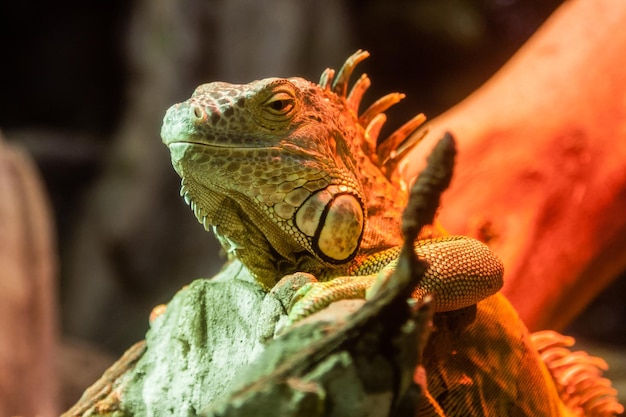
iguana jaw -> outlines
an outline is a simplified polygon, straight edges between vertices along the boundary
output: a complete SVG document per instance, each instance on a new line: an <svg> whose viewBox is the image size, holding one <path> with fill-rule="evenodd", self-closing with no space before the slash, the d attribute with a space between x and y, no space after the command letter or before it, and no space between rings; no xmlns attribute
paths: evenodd
<svg viewBox="0 0 626 417"><path fill-rule="evenodd" d="M328 267L348 262L355 256L363 234L365 212L360 199L349 186L339 183L325 176L319 177L314 169L307 174L305 169L301 175L285 175L281 184L268 186L274 194L263 194L259 187L231 187L225 167L211 165L222 158L213 157L215 150L205 145L186 142L170 143L172 163L182 180L181 195L192 209L196 218L206 230L216 232L228 253L244 247L245 233L266 238L267 246L287 260L293 261L295 253L308 252ZM253 176L252 181L258 181L258 176Z"/></svg>
<svg viewBox="0 0 626 417"><path fill-rule="evenodd" d="M206 187L189 176L184 176L181 185L180 194L191 208L195 216L208 232L213 232L228 255L242 261L261 285L267 290L271 289L279 279L288 274L296 272L302 268L313 271L321 271L329 266L315 257L307 248L289 234L282 234L279 226L267 218L252 201L243 195L229 196L229 190L216 191Z"/></svg>

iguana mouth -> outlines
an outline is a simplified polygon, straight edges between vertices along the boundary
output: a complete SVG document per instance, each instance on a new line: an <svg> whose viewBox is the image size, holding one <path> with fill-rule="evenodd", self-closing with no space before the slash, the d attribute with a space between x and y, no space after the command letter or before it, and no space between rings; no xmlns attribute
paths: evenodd
<svg viewBox="0 0 626 417"><path fill-rule="evenodd" d="M199 119L193 119L195 113L188 106L174 105L169 108L166 113L160 134L163 143L171 149L173 145L180 144L184 144L233 150L264 149L268 149L272 147L273 143L266 141L264 142L244 134L240 135L232 134L220 135L217 130L212 127L208 120L206 115Z"/></svg>
<svg viewBox="0 0 626 417"><path fill-rule="evenodd" d="M250 146L230 145L219 143L209 143L201 141L193 140L184 140L175 140L168 143L167 146L171 149L172 146L177 145L191 145L212 148L218 148L232 150L239 150L243 151L252 150L265 150L276 149L276 146Z"/></svg>

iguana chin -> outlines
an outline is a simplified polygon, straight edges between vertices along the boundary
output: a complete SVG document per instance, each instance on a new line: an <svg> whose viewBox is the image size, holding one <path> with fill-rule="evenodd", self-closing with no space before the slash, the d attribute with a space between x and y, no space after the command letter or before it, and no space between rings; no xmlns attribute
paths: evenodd
<svg viewBox="0 0 626 417"><path fill-rule="evenodd" d="M289 316L295 321L340 298L363 298L380 271L393 269L402 239L399 222L407 199L406 188L400 183L395 168L398 159L417 142L414 132L425 118L418 114L384 141L377 138L386 119L384 112L404 96L397 93L384 96L359 115L359 104L371 81L363 74L348 92L349 79L355 66L369 54L358 50L337 73L327 68L318 84L299 78L271 78L240 85L217 82L200 85L188 101L171 106L164 119L161 135L171 154L172 164L182 179L181 194L205 229L214 231L229 256L238 258L267 291L287 275L306 272L322 282L312 282L299 290ZM477 416L488 415L569 415L583 409L590 415L612 415L622 410L609 387L601 390L594 361L569 361L578 383L560 378L551 357L571 357L562 350L570 341L552 333L539 334L537 347L506 300L497 293L502 284L503 265L483 243L466 237L445 236L435 227L415 242L416 254L430 265L424 280L414 295L417 299L431 293L439 317L424 360L428 375L429 399L419 415ZM477 305L475 318L461 327L453 323L454 312ZM550 375L539 352L554 371ZM567 407L557 392L567 396Z"/></svg>

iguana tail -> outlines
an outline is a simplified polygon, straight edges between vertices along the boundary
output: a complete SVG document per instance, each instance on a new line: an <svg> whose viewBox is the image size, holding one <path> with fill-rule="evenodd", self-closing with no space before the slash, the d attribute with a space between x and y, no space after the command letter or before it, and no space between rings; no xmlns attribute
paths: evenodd
<svg viewBox="0 0 626 417"><path fill-rule="evenodd" d="M624 412L624 407L618 403L616 389L612 387L610 380L602 377L602 372L608 369L608 365L602 358L591 356L583 351L572 352L569 348L575 343L574 338L562 335L553 331L542 331L531 334L531 339L552 376L558 391L566 407L573 412L575 416L602 417L615 416Z"/></svg>

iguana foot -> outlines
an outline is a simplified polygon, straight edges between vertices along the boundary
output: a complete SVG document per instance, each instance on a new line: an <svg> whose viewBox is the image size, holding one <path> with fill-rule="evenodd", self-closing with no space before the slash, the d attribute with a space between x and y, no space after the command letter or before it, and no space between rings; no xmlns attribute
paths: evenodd
<svg viewBox="0 0 626 417"><path fill-rule="evenodd" d="M343 277L336 278L332 280L323 282L310 282L304 285L296 292L291 301L288 311L290 322L294 323L310 315L323 309L335 301L350 299L365 299L367 290L377 278L374 274L369 276Z"/></svg>

